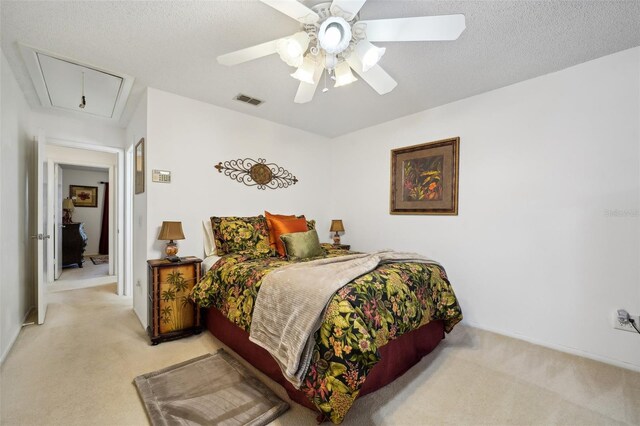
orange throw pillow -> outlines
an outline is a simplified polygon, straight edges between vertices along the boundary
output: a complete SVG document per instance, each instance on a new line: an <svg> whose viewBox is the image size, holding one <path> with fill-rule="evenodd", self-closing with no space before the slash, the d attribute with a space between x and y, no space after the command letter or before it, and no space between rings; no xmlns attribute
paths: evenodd
<svg viewBox="0 0 640 426"><path fill-rule="evenodd" d="M269 239L272 250L276 250L276 240L279 240L279 237L276 238L275 234L274 227L271 220L274 219L294 219L297 217L294 215L282 215L272 214L267 211L264 211L267 224L269 231Z"/></svg>
<svg viewBox="0 0 640 426"><path fill-rule="evenodd" d="M306 232L308 231L306 219L302 218L298 219L296 218L292 219L288 218L282 219L278 219L272 218L272 223L276 241L275 239L276 250L281 257L286 255L284 244L280 238L280 235L285 234L299 232Z"/></svg>

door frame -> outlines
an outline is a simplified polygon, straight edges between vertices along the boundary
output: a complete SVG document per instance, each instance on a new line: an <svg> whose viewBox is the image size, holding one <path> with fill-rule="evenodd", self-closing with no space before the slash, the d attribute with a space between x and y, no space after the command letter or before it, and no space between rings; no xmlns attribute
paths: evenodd
<svg viewBox="0 0 640 426"><path fill-rule="evenodd" d="M54 198L53 202L54 206L53 212L54 222L54 234L52 235L53 243L53 252L54 256L53 267L53 279L50 283L60 278L62 270L62 261L61 256L62 250L61 237L62 231L63 214L62 201L64 197L62 189L62 184L63 180L62 175L62 167L57 163L54 167L54 177L53 184Z"/></svg>
<svg viewBox="0 0 640 426"><path fill-rule="evenodd" d="M125 233L123 232L126 227L124 213L125 207L124 174L125 169L124 158L124 150L121 148L78 142L55 138L47 138L47 145L51 145L77 149L81 150L111 153L116 155L116 162L115 166L107 166L103 163L85 163L82 165L104 168L109 167L110 183L115 181L115 185L110 184L110 192L113 189L115 193L113 198L115 201L114 215L110 218L110 225L115 232L114 247L110 247L111 251L115 254L115 268L110 264L110 273L114 272L117 277L117 294L121 296L124 295L125 270L130 269L132 260L129 254L125 255L124 248ZM72 161L50 160L47 155L48 161L60 164L78 164ZM49 256L48 262L52 262L52 256ZM116 179L111 180L112 176Z"/></svg>
<svg viewBox="0 0 640 426"><path fill-rule="evenodd" d="M128 260L125 264L125 278L124 295L133 297L133 209L134 179L134 165L135 145L133 144L126 150L125 163L125 211L124 230L127 237L125 240L125 248L124 253Z"/></svg>

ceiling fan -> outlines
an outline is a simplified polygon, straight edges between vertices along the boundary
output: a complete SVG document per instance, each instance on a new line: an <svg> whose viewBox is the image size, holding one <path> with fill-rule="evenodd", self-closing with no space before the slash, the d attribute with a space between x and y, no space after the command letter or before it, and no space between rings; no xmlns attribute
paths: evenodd
<svg viewBox="0 0 640 426"><path fill-rule="evenodd" d="M359 20L359 11L367 0L337 0L308 7L296 0L259 0L269 6L302 23L301 31L292 35L219 56L217 60L220 64L231 66L277 53L283 61L297 69L291 76L301 81L293 102L306 103L311 101L322 76L326 72L329 77L335 81L334 87L344 86L358 80L351 71L353 70L381 96L396 88L397 82L377 64L387 49L375 46L370 42L407 41L433 41L456 40L465 29L465 18L463 14L371 20Z"/></svg>

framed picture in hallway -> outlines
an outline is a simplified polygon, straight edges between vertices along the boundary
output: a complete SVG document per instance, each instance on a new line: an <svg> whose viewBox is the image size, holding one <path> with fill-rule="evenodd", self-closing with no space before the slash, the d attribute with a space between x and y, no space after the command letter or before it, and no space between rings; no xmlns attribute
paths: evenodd
<svg viewBox="0 0 640 426"><path fill-rule="evenodd" d="M70 185L70 197L73 201L74 207L97 207L97 192L98 188L91 186L86 186Z"/></svg>
<svg viewBox="0 0 640 426"><path fill-rule="evenodd" d="M139 194L144 192L145 176L144 141L142 137L135 147L135 194Z"/></svg>
<svg viewBox="0 0 640 426"><path fill-rule="evenodd" d="M391 150L391 167L390 214L422 215L458 215L458 197L459 137Z"/></svg>

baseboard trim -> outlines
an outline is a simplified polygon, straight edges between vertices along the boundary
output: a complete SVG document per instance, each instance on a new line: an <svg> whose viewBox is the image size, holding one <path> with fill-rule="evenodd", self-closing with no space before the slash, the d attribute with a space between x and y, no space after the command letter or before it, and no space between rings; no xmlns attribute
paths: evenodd
<svg viewBox="0 0 640 426"><path fill-rule="evenodd" d="M145 323L146 323L146 318L144 318L139 314L138 310L134 307L133 309L135 314L139 320L141 327L142 325L143 330L146 330L147 326Z"/></svg>
<svg viewBox="0 0 640 426"><path fill-rule="evenodd" d="M31 312L36 307L32 307L28 309L21 322L20 325L13 335L8 346L0 358L0 367L3 363L10 352L16 341L23 327L24 322L25 323Z"/></svg>
<svg viewBox="0 0 640 426"><path fill-rule="evenodd" d="M463 320L463 324L468 326L524 341L540 346L589 359L607 364L612 365L636 372L640 372L640 365L637 365L611 358L595 354L567 346L549 343L542 341L523 335L485 326L465 320Z"/></svg>

